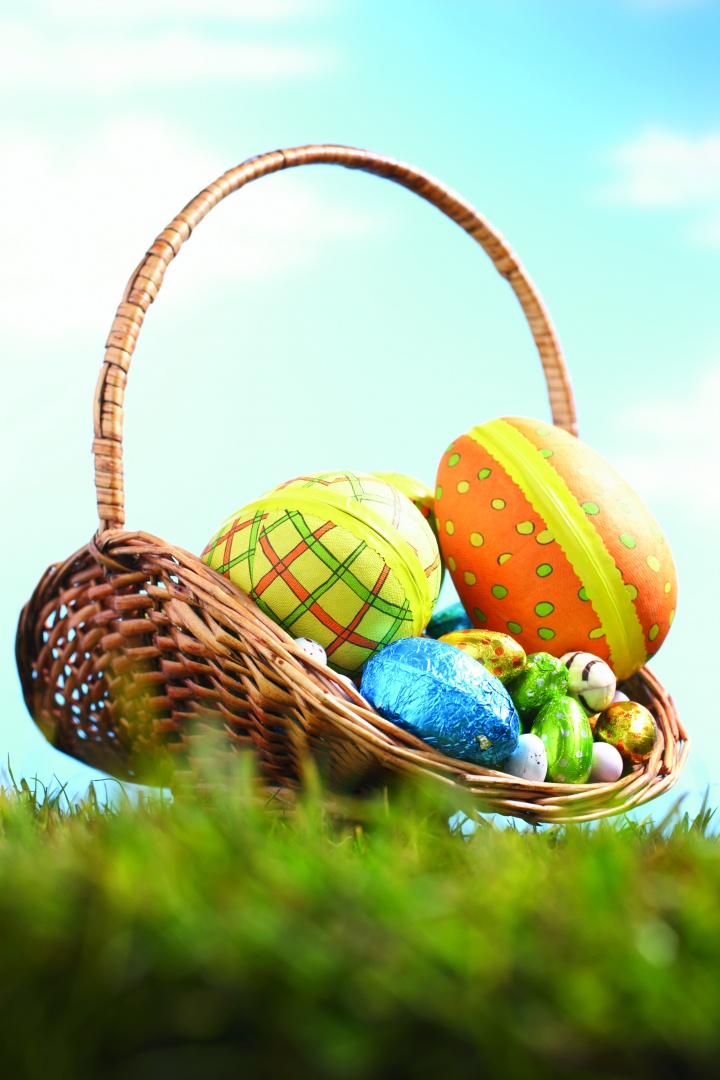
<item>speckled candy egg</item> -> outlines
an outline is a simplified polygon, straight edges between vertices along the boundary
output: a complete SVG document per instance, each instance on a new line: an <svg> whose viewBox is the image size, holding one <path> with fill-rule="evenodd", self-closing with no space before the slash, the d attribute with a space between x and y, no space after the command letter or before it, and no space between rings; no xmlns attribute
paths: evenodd
<svg viewBox="0 0 720 1080"><path fill-rule="evenodd" d="M634 764L641 763L650 757L658 739L658 730L656 722L650 711L640 704L632 701L622 701L611 705L598 716L595 726L595 738L616 747L623 759Z"/></svg>
<svg viewBox="0 0 720 1080"><path fill-rule="evenodd" d="M440 586L440 558L437 543L430 527L411 501L393 486L374 476L345 472L330 472L300 477L284 483L226 519L201 554L204 561L252 598L265 614L286 629L294 637L307 637L323 645L332 669L354 677L369 658L393 640L421 633L431 616Z"/></svg>
<svg viewBox="0 0 720 1080"><path fill-rule="evenodd" d="M538 421L513 417L489 421L457 439L443 456L438 471L435 503L442 553L464 606L476 626L511 633L530 654L544 648L558 655L585 647L610 663L617 678L626 678L639 669L664 641L675 614L676 578L671 552L661 530L638 496L598 454L564 430Z"/></svg>
<svg viewBox="0 0 720 1080"><path fill-rule="evenodd" d="M531 733L540 737L545 746L548 759L548 779L560 783L586 783L591 771L593 741L587 715L577 701L570 697L561 697L553 700L541 709L532 725Z"/></svg>
<svg viewBox="0 0 720 1080"><path fill-rule="evenodd" d="M616 691L616 681L614 673L606 662L588 652L568 652L559 658L568 671L568 695L576 698L588 714L594 714L601 711L610 704Z"/></svg>
<svg viewBox="0 0 720 1080"><path fill-rule="evenodd" d="M473 659L454 647L431 638L407 638L390 644L367 663L363 671L361 693L382 716L415 735L448 756L494 768L516 748L520 722L504 685Z"/></svg>
<svg viewBox="0 0 720 1080"><path fill-rule="evenodd" d="M507 635L491 631L471 629L451 632L438 639L465 651L504 683L514 678L525 668L527 661L524 651L519 644Z"/></svg>
<svg viewBox="0 0 720 1080"><path fill-rule="evenodd" d="M530 732L519 736L518 745L515 750L502 764L502 770L518 778L533 782L543 782L546 778L548 767L548 761L545 745L540 737Z"/></svg>
<svg viewBox="0 0 720 1080"><path fill-rule="evenodd" d="M300 648L302 652L314 659L319 663L327 665L327 656L324 648L317 642L306 637L295 638L295 645Z"/></svg>

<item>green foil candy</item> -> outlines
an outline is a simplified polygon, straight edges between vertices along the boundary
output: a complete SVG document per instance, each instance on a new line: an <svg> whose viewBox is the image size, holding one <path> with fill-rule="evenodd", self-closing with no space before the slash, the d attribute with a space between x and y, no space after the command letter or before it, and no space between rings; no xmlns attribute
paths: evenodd
<svg viewBox="0 0 720 1080"><path fill-rule="evenodd" d="M520 718L523 724L532 721L540 709L554 697L562 697L567 693L568 675L565 665L557 658L545 652L538 652L528 657L527 666L517 677L507 684L507 688Z"/></svg>
<svg viewBox="0 0 720 1080"><path fill-rule="evenodd" d="M588 717L580 704L572 697L562 696L552 700L539 711L532 725L532 733L540 737L545 747L548 760L547 780L560 783L586 783L591 772L593 739Z"/></svg>
<svg viewBox="0 0 720 1080"><path fill-rule="evenodd" d="M433 614L433 615L425 630L426 635L435 639L439 639L450 632L471 629L471 625L462 603L458 602Z"/></svg>

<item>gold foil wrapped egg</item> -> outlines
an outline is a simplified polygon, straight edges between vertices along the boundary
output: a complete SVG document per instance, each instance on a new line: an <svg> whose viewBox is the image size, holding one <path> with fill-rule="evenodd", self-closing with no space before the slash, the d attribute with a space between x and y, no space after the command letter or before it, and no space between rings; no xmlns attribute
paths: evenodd
<svg viewBox="0 0 720 1080"><path fill-rule="evenodd" d="M643 706L633 701L619 701L609 706L598 716L594 731L595 738L615 747L626 761L636 764L643 762L650 757L658 739L658 729L654 716Z"/></svg>
<svg viewBox="0 0 720 1080"><path fill-rule="evenodd" d="M478 661L491 673L504 683L512 679L524 669L527 662L524 650L513 638L499 632L471 629L454 631L442 636L439 640L461 649L474 659Z"/></svg>

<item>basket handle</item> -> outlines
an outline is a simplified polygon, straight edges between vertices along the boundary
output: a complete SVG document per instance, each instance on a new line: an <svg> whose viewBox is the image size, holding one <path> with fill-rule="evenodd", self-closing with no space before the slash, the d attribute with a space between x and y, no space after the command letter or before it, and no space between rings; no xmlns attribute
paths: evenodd
<svg viewBox="0 0 720 1080"><path fill-rule="evenodd" d="M499 273L508 280L518 299L539 352L545 376L554 423L576 435L577 425L572 391L562 352L552 322L538 291L504 238L465 200L431 176L397 159L355 148L335 145L312 145L270 152L250 159L227 172L195 197L161 232L129 280L106 343L106 353L95 391L93 452L95 456L95 483L100 530L122 527L125 522L122 451L123 404L127 372L146 311L157 295L167 267L197 224L221 199L253 180L283 169L308 164L334 164L365 171L403 185L433 205L468 232L490 257Z"/></svg>

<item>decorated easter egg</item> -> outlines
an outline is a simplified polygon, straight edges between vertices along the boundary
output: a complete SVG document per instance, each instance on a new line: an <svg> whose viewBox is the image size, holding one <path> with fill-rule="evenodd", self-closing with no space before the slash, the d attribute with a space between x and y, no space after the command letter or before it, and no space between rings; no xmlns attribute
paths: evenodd
<svg viewBox="0 0 720 1080"><path fill-rule="evenodd" d="M451 632L473 628L462 604L459 601L439 611L435 611L425 631L428 636L438 639Z"/></svg>
<svg viewBox="0 0 720 1080"><path fill-rule="evenodd" d="M517 747L501 765L503 771L519 778L534 782L541 782L545 780L548 768L548 761L545 745L540 737L530 732L519 736Z"/></svg>
<svg viewBox="0 0 720 1080"><path fill-rule="evenodd" d="M676 575L669 546L650 512L614 469L582 442L558 427L528 419L505 418L479 425L455 441L442 458L438 471L435 504L442 553L460 597L475 626L511 633L530 654L543 648L558 656L585 647L610 665L618 679L626 678L640 668L662 643L673 620L676 602Z"/></svg>
<svg viewBox="0 0 720 1080"><path fill-rule="evenodd" d="M439 639L464 651L482 664L495 676L505 683L517 676L527 664L525 652L519 644L507 635L491 631L471 629L452 632L445 635Z"/></svg>
<svg viewBox="0 0 720 1080"><path fill-rule="evenodd" d="M430 487L420 480L412 476L397 472L377 472L372 474L394 486L410 499L426 520L437 537L437 526L434 508L434 494Z"/></svg>
<svg viewBox="0 0 720 1080"><path fill-rule="evenodd" d="M528 657L525 668L508 685L508 690L522 722L527 722L532 720L540 708L554 698L564 696L567 691L567 670L559 659L545 652L539 652Z"/></svg>
<svg viewBox="0 0 720 1080"><path fill-rule="evenodd" d="M327 655L324 648L317 642L306 637L295 638L295 644L306 654L322 664L327 664Z"/></svg>
<svg viewBox="0 0 720 1080"><path fill-rule="evenodd" d="M394 486L412 502L426 520L438 540L437 522L434 510L434 493L423 481L407 474L396 472L378 472L372 474ZM445 566L441 555L441 585L444 580Z"/></svg>
<svg viewBox="0 0 720 1080"><path fill-rule="evenodd" d="M495 767L514 750L518 741L519 721L511 700L503 684L481 665L457 648L430 638L424 637L397 640L375 655L364 667L360 692L382 716L422 739L445 755L488 767Z"/></svg>
<svg viewBox="0 0 720 1080"><path fill-rule="evenodd" d="M592 765L589 780L593 783L603 783L614 782L619 779L622 774L624 765L622 757L615 747L606 742L594 742L592 749Z"/></svg>
<svg viewBox="0 0 720 1080"><path fill-rule="evenodd" d="M593 743L591 730L586 713L575 699L566 696L553 699L539 711L533 723L531 733L539 736L545 746L548 759L548 779L560 783L585 783L590 775Z"/></svg>
<svg viewBox="0 0 720 1080"><path fill-rule="evenodd" d="M355 676L370 657L396 639L420 634L431 616L440 586L440 560L437 542L428 524L413 504L393 486L374 476L345 472L330 472L303 476L280 485L226 519L202 552L203 560L249 596L263 612L295 637L308 637L324 647L331 668L349 676Z"/></svg>
<svg viewBox="0 0 720 1080"><path fill-rule="evenodd" d="M606 662L589 653L576 651L564 654L560 659L568 671L568 695L577 699L589 715L600 712L610 704L616 691L616 677Z"/></svg>
<svg viewBox="0 0 720 1080"><path fill-rule="evenodd" d="M656 722L651 713L641 704L630 701L625 702L621 701L611 705L598 716L595 726L595 738L616 747L623 759L634 764L641 763L650 757L658 739L658 730Z"/></svg>

